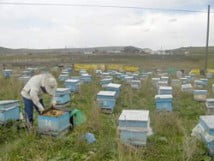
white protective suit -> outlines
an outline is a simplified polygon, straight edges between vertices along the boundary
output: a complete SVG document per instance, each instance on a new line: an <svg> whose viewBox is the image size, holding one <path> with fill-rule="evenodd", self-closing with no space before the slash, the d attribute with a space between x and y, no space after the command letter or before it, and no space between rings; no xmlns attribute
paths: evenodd
<svg viewBox="0 0 214 161"><path fill-rule="evenodd" d="M43 106L40 102L41 96L46 92L48 95L52 96L52 103L55 104L55 98L54 100L56 90L57 88L57 83L55 78L50 74L40 74L34 76L28 81L24 87L21 92L21 94L24 98L32 100L33 102L38 108L40 112L44 111L44 107ZM45 88L45 91L44 90Z"/></svg>

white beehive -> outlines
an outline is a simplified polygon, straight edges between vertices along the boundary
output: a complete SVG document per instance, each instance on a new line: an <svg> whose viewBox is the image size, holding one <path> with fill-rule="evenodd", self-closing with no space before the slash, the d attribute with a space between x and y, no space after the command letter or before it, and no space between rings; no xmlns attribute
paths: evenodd
<svg viewBox="0 0 214 161"><path fill-rule="evenodd" d="M147 110L123 110L118 120L119 125L118 128L119 134L121 141L125 143L126 144L128 144L140 146L146 145L147 140L147 136L151 135L152 133L152 129L151 131L150 124L149 111Z"/></svg>
<svg viewBox="0 0 214 161"><path fill-rule="evenodd" d="M160 80L160 78L152 78L152 83L153 87L157 88L158 87L158 83Z"/></svg>
<svg viewBox="0 0 214 161"><path fill-rule="evenodd" d="M201 102L206 101L207 96L208 92L207 90L195 90L193 91L194 99L194 100L199 101L203 101Z"/></svg>
<svg viewBox="0 0 214 161"><path fill-rule="evenodd" d="M181 86L181 81L178 79L172 79L171 82L171 86L176 87Z"/></svg>
<svg viewBox="0 0 214 161"><path fill-rule="evenodd" d="M182 92L192 93L193 89L192 85L190 84L182 84L181 89Z"/></svg>
<svg viewBox="0 0 214 161"><path fill-rule="evenodd" d="M130 83L132 88L135 89L140 89L141 87L141 80L132 80L131 83Z"/></svg>
<svg viewBox="0 0 214 161"><path fill-rule="evenodd" d="M160 86L158 92L159 95L172 95L172 87L166 86Z"/></svg>

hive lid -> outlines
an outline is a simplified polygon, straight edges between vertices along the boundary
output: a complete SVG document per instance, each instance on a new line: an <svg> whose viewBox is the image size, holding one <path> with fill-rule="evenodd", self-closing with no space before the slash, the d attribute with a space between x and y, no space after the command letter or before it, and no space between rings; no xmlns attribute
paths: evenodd
<svg viewBox="0 0 214 161"><path fill-rule="evenodd" d="M190 84L184 84L183 83L182 88L192 88L192 85Z"/></svg>
<svg viewBox="0 0 214 161"><path fill-rule="evenodd" d="M205 102L214 102L214 98L209 98L205 100L207 101Z"/></svg>
<svg viewBox="0 0 214 161"><path fill-rule="evenodd" d="M182 80L187 80L187 78L183 77L185 78L179 78Z"/></svg>
<svg viewBox="0 0 214 161"><path fill-rule="evenodd" d="M79 82L80 81L76 79L69 79L64 82L75 83Z"/></svg>
<svg viewBox="0 0 214 161"><path fill-rule="evenodd" d="M1 100L0 103L0 105L11 104L20 102L17 100Z"/></svg>
<svg viewBox="0 0 214 161"><path fill-rule="evenodd" d="M166 86L160 86L159 89L164 90L172 90L172 87Z"/></svg>
<svg viewBox="0 0 214 161"><path fill-rule="evenodd" d="M214 129L214 115L203 115L205 116L200 116L200 119L207 125L209 129Z"/></svg>
<svg viewBox="0 0 214 161"><path fill-rule="evenodd" d="M120 88L121 86L121 84L111 83L109 83L109 85L108 83L106 87L115 88Z"/></svg>
<svg viewBox="0 0 214 161"><path fill-rule="evenodd" d="M161 76L161 79L169 79L169 77L163 76Z"/></svg>
<svg viewBox="0 0 214 161"><path fill-rule="evenodd" d="M171 95L157 95L156 94L155 99L160 99L158 98L163 99L172 99L174 97Z"/></svg>
<svg viewBox="0 0 214 161"><path fill-rule="evenodd" d="M8 69L3 70L6 72L9 71L7 72L12 72L12 70Z"/></svg>
<svg viewBox="0 0 214 161"><path fill-rule="evenodd" d="M92 76L87 73L84 73L80 75L83 76Z"/></svg>
<svg viewBox="0 0 214 161"><path fill-rule="evenodd" d="M70 89L68 88L57 88L57 90L55 91L60 92L65 92L69 91L70 93Z"/></svg>
<svg viewBox="0 0 214 161"><path fill-rule="evenodd" d="M101 91L96 95L103 96L115 96L116 94L116 92L114 91Z"/></svg>
<svg viewBox="0 0 214 161"><path fill-rule="evenodd" d="M161 79L159 78L152 78L152 80L153 80L157 81Z"/></svg>
<svg viewBox="0 0 214 161"><path fill-rule="evenodd" d="M194 93L200 93L207 94L208 91L206 90L194 90Z"/></svg>
<svg viewBox="0 0 214 161"><path fill-rule="evenodd" d="M135 121L148 121L149 119L149 111L147 110L123 110L119 118L119 120Z"/></svg>
<svg viewBox="0 0 214 161"><path fill-rule="evenodd" d="M133 80L130 82L135 83L141 83L141 81L139 80Z"/></svg>

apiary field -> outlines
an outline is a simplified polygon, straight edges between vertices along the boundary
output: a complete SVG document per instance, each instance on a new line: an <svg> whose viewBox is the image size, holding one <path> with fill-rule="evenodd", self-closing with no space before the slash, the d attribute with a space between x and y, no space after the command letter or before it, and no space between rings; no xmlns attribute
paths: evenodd
<svg viewBox="0 0 214 161"><path fill-rule="evenodd" d="M202 142L191 136L192 129L197 125L200 115L205 115L207 110L204 102L198 102L193 100L193 94L182 93L180 89L173 88L173 112L156 112L155 105L155 100L156 90L153 88L151 78L142 81L142 87L138 90L133 90L129 84L116 79L113 82L122 84L120 95L117 99L115 108L113 114L105 114L100 111L96 101L96 94L102 89L100 85L100 78L96 76L95 72L91 71L92 78L92 82L86 84L82 84L78 93L72 94L70 109L77 108L84 112L87 118L86 122L70 131L67 135L57 138L37 134L36 130L29 131L23 128L21 122L9 122L8 124L0 126L0 160L3 161L60 161L137 161L211 161L212 159L208 154L208 150ZM117 63L138 65L145 69L164 68L173 67L179 69L189 70L193 68L203 68L203 61L202 57L197 58L191 57L176 57L158 56L159 59L150 57L129 57L119 56L109 57L107 56L103 58L99 57L96 59L92 56L81 58L77 57L71 58L70 56L60 57L54 57L42 56L43 60L36 56L24 56L21 61L21 57L9 56L1 56L0 60L1 64L8 62L8 66L18 71L22 70L26 66L30 65L35 58L35 65L39 65L46 67L51 71L50 65L64 64L81 63ZM123 109L145 109L150 111L151 126L153 130L154 134L148 138L146 146L136 148L124 145L121 143L117 133L118 119ZM15 99L21 100L21 106L23 111L23 104L20 94L23 84L18 82L16 78L5 79L1 74L0 79L0 100ZM96 142L92 144L87 144L81 137L88 132L93 133L96 138ZM214 83L214 79L210 79L207 87L208 91L208 97L214 98L214 94L211 90L211 87ZM214 57L209 58L209 67L214 69ZM58 79L60 70L52 71L52 74ZM50 98L45 96L45 104L48 104ZM59 81L59 87L63 87L63 83Z"/></svg>

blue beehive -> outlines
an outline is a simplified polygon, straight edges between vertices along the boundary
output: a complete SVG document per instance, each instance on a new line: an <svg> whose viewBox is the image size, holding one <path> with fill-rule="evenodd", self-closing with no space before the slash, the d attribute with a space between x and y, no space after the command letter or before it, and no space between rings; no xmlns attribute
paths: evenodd
<svg viewBox="0 0 214 161"><path fill-rule="evenodd" d="M46 134L56 136L60 134L64 131L68 129L70 126L70 116L69 112L65 112L61 111L61 114L56 116L52 115L48 115L44 114L45 115L39 115L38 118L38 131L43 134Z"/></svg>
<svg viewBox="0 0 214 161"><path fill-rule="evenodd" d="M198 127L199 131L198 129L197 131L201 137L202 140L206 145L208 149L210 154L213 156L214 156L214 115L206 115L204 116L200 116L200 118Z"/></svg>
<svg viewBox="0 0 214 161"><path fill-rule="evenodd" d="M80 88L80 80L74 79L67 79L65 82L65 87L70 89L72 93L73 92L78 92Z"/></svg>
<svg viewBox="0 0 214 161"><path fill-rule="evenodd" d="M207 96L208 92L207 90L194 90L193 92L194 96L194 100L199 101L206 101Z"/></svg>
<svg viewBox="0 0 214 161"><path fill-rule="evenodd" d="M210 99L206 99L206 103L205 104L207 108L208 112L208 114L214 114L214 98L208 98Z"/></svg>
<svg viewBox="0 0 214 161"><path fill-rule="evenodd" d="M166 86L160 86L158 92L159 95L172 95L172 87Z"/></svg>
<svg viewBox="0 0 214 161"><path fill-rule="evenodd" d="M69 77L69 75L67 74L60 74L59 76L59 80L62 81L64 81L68 79Z"/></svg>
<svg viewBox="0 0 214 161"><path fill-rule="evenodd" d="M124 79L124 81L128 82L126 83L131 83L131 81L135 78L132 76L125 76Z"/></svg>
<svg viewBox="0 0 214 161"><path fill-rule="evenodd" d="M8 69L4 69L6 70L3 70L3 74L5 78L10 78L12 74L12 70Z"/></svg>
<svg viewBox="0 0 214 161"><path fill-rule="evenodd" d="M116 92L114 91L100 91L97 95L97 101L99 105L100 108L104 110L106 110L106 112L109 111L109 113L112 113L116 103Z"/></svg>
<svg viewBox="0 0 214 161"><path fill-rule="evenodd" d="M135 89L140 89L141 87L141 80L132 80L131 83L130 83L132 88Z"/></svg>
<svg viewBox="0 0 214 161"><path fill-rule="evenodd" d="M111 83L107 84L105 88L106 88L107 91L115 91L116 93L116 97L119 97L120 93L121 85L122 84Z"/></svg>
<svg viewBox="0 0 214 161"><path fill-rule="evenodd" d="M88 83L92 81L92 79L91 75L90 75L87 73L83 74L81 74L81 78L80 78L83 83Z"/></svg>
<svg viewBox="0 0 214 161"><path fill-rule="evenodd" d="M100 83L102 85L106 85L110 83L112 83L113 79L114 78L105 78L101 80Z"/></svg>
<svg viewBox="0 0 214 161"><path fill-rule="evenodd" d="M172 104L172 97L173 99L172 95L156 95L155 98L156 104L156 108L157 110L161 110L172 111L172 107L173 109Z"/></svg>
<svg viewBox="0 0 214 161"><path fill-rule="evenodd" d="M127 144L135 145L137 146L141 146L146 145L147 140L147 136L151 134L150 121L149 115L149 111L147 110L123 110L119 118L118 123L119 121L119 125L118 129L121 141Z"/></svg>
<svg viewBox="0 0 214 161"><path fill-rule="evenodd" d="M63 107L67 106L70 102L71 101L70 94L70 89L68 88L57 88L55 96L56 103L56 107Z"/></svg>
<svg viewBox="0 0 214 161"><path fill-rule="evenodd" d="M0 123L5 123L9 121L13 121L21 119L20 118L20 106L17 100L7 100L3 101L0 101Z"/></svg>

